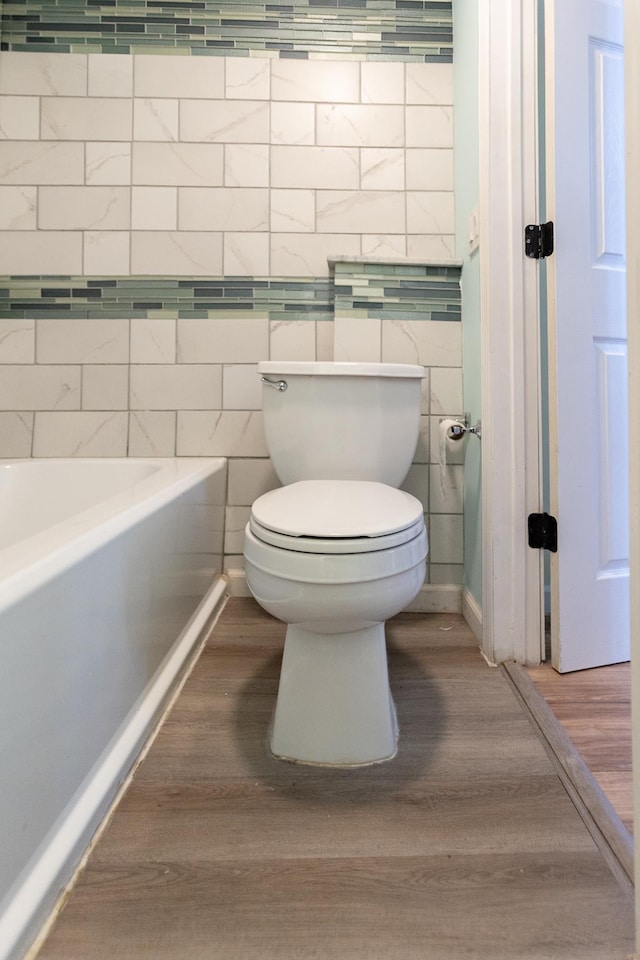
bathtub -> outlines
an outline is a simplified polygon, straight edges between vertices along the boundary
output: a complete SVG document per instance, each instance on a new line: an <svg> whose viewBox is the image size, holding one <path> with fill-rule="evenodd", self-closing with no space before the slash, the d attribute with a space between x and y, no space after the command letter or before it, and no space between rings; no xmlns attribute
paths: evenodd
<svg viewBox="0 0 640 960"><path fill-rule="evenodd" d="M98 460L0 460L0 959L21 957L72 875L147 740L225 596L225 583L221 575L227 461L221 458L200 459Z"/></svg>

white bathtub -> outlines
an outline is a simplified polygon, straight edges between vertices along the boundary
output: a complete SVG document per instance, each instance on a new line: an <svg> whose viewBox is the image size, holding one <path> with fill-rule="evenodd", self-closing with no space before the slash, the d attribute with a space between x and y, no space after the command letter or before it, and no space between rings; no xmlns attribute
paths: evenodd
<svg viewBox="0 0 640 960"><path fill-rule="evenodd" d="M205 627L225 596L221 570L227 462L221 458L202 459L0 461L0 959L21 957L72 874L163 709Z"/></svg>

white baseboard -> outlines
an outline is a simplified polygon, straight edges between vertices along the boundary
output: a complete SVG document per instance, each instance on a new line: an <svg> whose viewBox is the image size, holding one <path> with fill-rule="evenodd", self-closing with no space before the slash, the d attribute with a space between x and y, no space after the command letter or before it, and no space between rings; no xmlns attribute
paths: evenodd
<svg viewBox="0 0 640 960"><path fill-rule="evenodd" d="M482 608L476 599L466 587L462 592L462 613L464 618L479 644L482 644L483 635L482 614Z"/></svg>

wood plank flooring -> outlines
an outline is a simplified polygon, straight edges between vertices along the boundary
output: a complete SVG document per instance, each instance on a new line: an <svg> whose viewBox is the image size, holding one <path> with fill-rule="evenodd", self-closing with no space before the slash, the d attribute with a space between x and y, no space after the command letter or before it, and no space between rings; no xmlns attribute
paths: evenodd
<svg viewBox="0 0 640 960"><path fill-rule="evenodd" d="M546 662L539 667L528 668L529 675L572 741L594 777L629 831L633 834L633 796L631 760L631 681L630 664L625 663L560 675Z"/></svg>
<svg viewBox="0 0 640 960"><path fill-rule="evenodd" d="M231 600L227 606L193 672L114 815L42 949L38 960L245 960L623 960L633 951L633 910L628 893L614 879L566 793L503 672L485 665L462 618L451 615L402 614L387 625L390 673L401 729L400 749L394 761L351 771L281 763L269 756L265 738L276 695L284 628L248 600Z"/></svg>

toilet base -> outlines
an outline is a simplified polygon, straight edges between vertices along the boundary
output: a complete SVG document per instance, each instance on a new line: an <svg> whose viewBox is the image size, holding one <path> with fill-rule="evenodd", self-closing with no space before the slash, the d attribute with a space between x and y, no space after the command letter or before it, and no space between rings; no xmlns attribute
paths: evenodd
<svg viewBox="0 0 640 960"><path fill-rule="evenodd" d="M318 634L291 623L287 629L276 709L270 737L270 751L279 759L311 764L335 766L356 766L376 763L393 758L397 750L398 730L395 708L389 687L384 623L378 623L357 631L338 634Z"/></svg>

